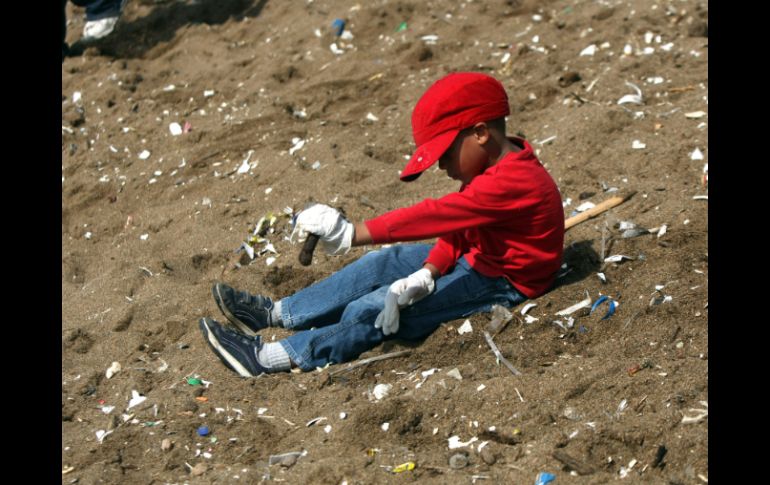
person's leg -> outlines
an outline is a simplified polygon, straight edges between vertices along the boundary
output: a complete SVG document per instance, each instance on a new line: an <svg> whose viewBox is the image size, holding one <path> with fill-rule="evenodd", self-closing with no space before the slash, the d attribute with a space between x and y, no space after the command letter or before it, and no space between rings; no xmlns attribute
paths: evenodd
<svg viewBox="0 0 770 485"><path fill-rule="evenodd" d="M118 17L122 9L122 0L71 0L74 4L81 7L85 7L87 21L93 21L111 17Z"/></svg>
<svg viewBox="0 0 770 485"><path fill-rule="evenodd" d="M289 329L300 330L328 325L338 322L349 304L379 289L384 288L383 293L395 280L405 277L421 268L432 246L427 244L403 244L369 252L354 262L326 278L288 297L281 300L282 326Z"/></svg>
<svg viewBox="0 0 770 485"><path fill-rule="evenodd" d="M414 340L425 338L437 328L441 323L491 309L494 304L511 307L527 299L503 278L487 278L471 268L462 257L454 270L436 281L436 290L428 297L401 311L399 331L393 337L385 337L381 330L374 328L373 322L383 307L388 288L384 286L359 298L347 305L338 323L320 328L300 332L280 341L294 363L306 371L332 363L337 364L355 359L362 353L391 338Z"/></svg>

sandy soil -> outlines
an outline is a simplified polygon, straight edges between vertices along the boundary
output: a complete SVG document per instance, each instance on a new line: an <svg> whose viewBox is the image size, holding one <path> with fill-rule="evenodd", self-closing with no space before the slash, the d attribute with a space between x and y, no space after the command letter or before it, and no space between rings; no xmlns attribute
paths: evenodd
<svg viewBox="0 0 770 485"><path fill-rule="evenodd" d="M116 34L93 46L78 45L84 10L68 5L68 41L76 45L62 65L62 483L403 483L533 483L538 472L554 473L557 483L593 484L614 481L689 484L708 482L708 199L703 167L708 161L707 122L708 98L707 2L703 1L414 1L133 1L128 4ZM515 376L497 362L481 334L491 315L473 315L471 333L458 334L462 320L450 321L423 342L386 344L362 357L410 348L411 354L332 375L343 367L242 380L222 365L203 343L196 325L202 315L222 319L209 292L214 280L279 298L328 275L367 251L358 247L342 258L316 254L312 267L300 267L282 210L314 200L342 207L356 221L459 188L436 170L407 185L397 177L413 147L409 120L413 104L433 80L458 69L488 72L502 81L511 97L510 133L524 135L533 145L561 189L567 218L584 202L598 203L620 191L637 191L625 204L567 231L565 260L570 270L559 287L534 301L531 324L520 313L494 340L522 375ZM269 213L279 216L266 238L277 250L248 261L233 253ZM575 312L573 327L555 313L586 298L608 295L619 305L612 317L602 320L608 306ZM654 232L624 239L621 221L630 221ZM304 453L296 460L269 466L269 456L295 451ZM617 104L623 96L636 93L626 82L639 86L644 104ZM341 17L353 38L336 38L330 26ZM377 401L371 392L377 384L392 384L390 394ZM415 469L394 474L393 467L411 461ZM127 410L133 391L147 399ZM624 255L632 259L605 263L601 256ZM123 368L109 379L105 373L114 361ZM450 450L452 436L470 444ZM172 136L170 123L190 128ZM210 436L197 436L201 424L210 427ZM267 340L285 335L277 330L264 333ZM198 376L205 385L189 385L188 378Z"/></svg>

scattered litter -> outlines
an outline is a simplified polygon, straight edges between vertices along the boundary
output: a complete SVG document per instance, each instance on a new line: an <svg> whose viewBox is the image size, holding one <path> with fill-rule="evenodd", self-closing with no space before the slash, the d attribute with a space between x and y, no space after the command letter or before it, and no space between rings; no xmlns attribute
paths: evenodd
<svg viewBox="0 0 770 485"><path fill-rule="evenodd" d="M330 50L336 55L340 55L344 54L344 50L343 50L338 47L336 43L332 43L331 45L330 43Z"/></svg>
<svg viewBox="0 0 770 485"><path fill-rule="evenodd" d="M340 412L339 415L339 419L342 420L346 419L347 417L347 413L343 412Z"/></svg>
<svg viewBox="0 0 770 485"><path fill-rule="evenodd" d="M520 311L521 315L526 315L528 311L532 308L537 306L537 304L535 303L527 303Z"/></svg>
<svg viewBox="0 0 770 485"><path fill-rule="evenodd" d="M571 205L572 201L572 199L568 197L567 199L566 199L562 202L563 208L568 206Z"/></svg>
<svg viewBox="0 0 770 485"><path fill-rule="evenodd" d="M707 113L703 111L695 111L693 112L685 113L685 117L689 119L699 119L707 115Z"/></svg>
<svg viewBox="0 0 770 485"><path fill-rule="evenodd" d="M105 437L110 434L115 430L104 431L106 430L97 430L99 431L96 431L97 442L102 443Z"/></svg>
<svg viewBox="0 0 770 485"><path fill-rule="evenodd" d="M293 154L304 146L305 142L306 141L298 137L294 137L293 139L292 137L292 142L293 146L289 149L289 155L293 155Z"/></svg>
<svg viewBox="0 0 770 485"><path fill-rule="evenodd" d="M616 302L605 295L603 295L594 302L591 308L590 313L591 313L601 304L606 301L609 301L609 308L607 312L600 320L604 320L610 318L614 313L618 305Z"/></svg>
<svg viewBox="0 0 770 485"><path fill-rule="evenodd" d="M631 103L640 105L644 104L641 89L637 86L629 82L626 82L625 85L635 90L637 94L631 94L625 95L618 100L617 104L620 105L628 103Z"/></svg>
<svg viewBox="0 0 770 485"><path fill-rule="evenodd" d="M591 44L585 48L580 52L579 56L592 56L596 53L597 49L597 47L595 44Z"/></svg>
<svg viewBox="0 0 770 485"><path fill-rule="evenodd" d="M583 308L589 307L592 301L590 297L587 293L587 298L575 304L556 313L556 315L561 316L569 315Z"/></svg>
<svg viewBox="0 0 770 485"><path fill-rule="evenodd" d="M556 476L550 473L544 472L539 472L536 478L535 485L545 485L555 480Z"/></svg>
<svg viewBox="0 0 770 485"><path fill-rule="evenodd" d="M459 436L455 435L448 438L448 445L449 449L455 449L468 446L477 441L478 441L478 437L472 437L469 441L465 442L461 442Z"/></svg>
<svg viewBox="0 0 770 485"><path fill-rule="evenodd" d="M105 374L106 374L107 379L110 379L112 376L121 371L121 366L119 362L112 362L111 366L107 369Z"/></svg>
<svg viewBox="0 0 770 485"><path fill-rule="evenodd" d="M696 161L705 159L704 158L703 154L698 147L691 154L690 156L691 160L696 160Z"/></svg>
<svg viewBox="0 0 770 485"><path fill-rule="evenodd" d="M632 143L632 149L642 149L646 148L646 144L638 140L634 140Z"/></svg>
<svg viewBox="0 0 770 485"><path fill-rule="evenodd" d="M325 417L317 417L312 419L306 423L306 427L309 427L319 422L328 419Z"/></svg>
<svg viewBox="0 0 770 485"><path fill-rule="evenodd" d="M695 195L697 196L693 196L693 200L708 200L708 196L706 195Z"/></svg>
<svg viewBox="0 0 770 485"><path fill-rule="evenodd" d="M616 411L616 415L619 415L627 409L628 405L627 399L623 399L619 404L617 409Z"/></svg>
<svg viewBox="0 0 770 485"><path fill-rule="evenodd" d="M634 258L629 256L623 255L612 255L605 258L603 262L611 262L615 263L616 262L620 262L624 260L634 260Z"/></svg>
<svg viewBox="0 0 770 485"><path fill-rule="evenodd" d="M395 30L395 32L400 32L405 30L409 27L408 26L407 22L403 21Z"/></svg>
<svg viewBox="0 0 770 485"><path fill-rule="evenodd" d="M316 161L312 164L311 168L314 170L318 170L321 166L321 165L320 161Z"/></svg>
<svg viewBox="0 0 770 485"><path fill-rule="evenodd" d="M75 105L76 104L81 101L82 97L82 93L79 91L75 91L72 96L72 101Z"/></svg>
<svg viewBox="0 0 770 485"><path fill-rule="evenodd" d="M388 431L390 424L387 422L386 422L381 425L381 429L384 431Z"/></svg>
<svg viewBox="0 0 770 485"><path fill-rule="evenodd" d="M140 160L145 160L150 157L150 153L148 150L143 150L138 156Z"/></svg>
<svg viewBox="0 0 770 485"><path fill-rule="evenodd" d="M215 93L215 91L213 90L204 90L203 94L204 98L210 97L214 95Z"/></svg>
<svg viewBox="0 0 770 485"><path fill-rule="evenodd" d="M237 173L240 174L246 173L250 170L251 166L249 162L251 156L254 152L254 150L249 150L247 154L247 156L242 162L241 166L238 168Z"/></svg>
<svg viewBox="0 0 770 485"><path fill-rule="evenodd" d="M111 406L105 405L106 406L102 406L101 409L103 413L108 414L112 412L115 408L115 406Z"/></svg>
<svg viewBox="0 0 770 485"><path fill-rule="evenodd" d="M601 283L607 283L607 279L604 273L602 272L598 272L600 273L597 273L598 278L603 282Z"/></svg>
<svg viewBox="0 0 770 485"><path fill-rule="evenodd" d="M447 372L447 375L456 379L457 380L462 380L462 376L458 368L455 368Z"/></svg>
<svg viewBox="0 0 770 485"><path fill-rule="evenodd" d="M342 19L337 18L333 21L331 26L333 31L336 36L341 36L345 29L345 21Z"/></svg>
<svg viewBox="0 0 770 485"><path fill-rule="evenodd" d="M129 409L144 402L147 398L147 397L139 395L139 394L136 390L132 390L132 397L129 402L127 409Z"/></svg>
<svg viewBox="0 0 770 485"><path fill-rule="evenodd" d="M413 470L415 467L415 463L411 461L404 463L393 468L392 471L394 473L399 473Z"/></svg>
<svg viewBox="0 0 770 485"><path fill-rule="evenodd" d="M169 130L172 135L173 136L177 136L182 134L183 132L182 128L180 124L176 122L172 122L169 126Z"/></svg>
<svg viewBox="0 0 770 485"><path fill-rule="evenodd" d="M471 333L473 329L470 320L466 319L462 325L457 329L459 335L460 334Z"/></svg>
<svg viewBox="0 0 770 485"><path fill-rule="evenodd" d="M683 424L692 424L697 423L703 420L708 417L708 403L705 401L700 401L700 404L704 406L704 409L696 408L691 408L687 411L694 413L696 413L692 416L684 416L681 422Z"/></svg>
<svg viewBox="0 0 770 485"><path fill-rule="evenodd" d="M187 379L187 383L192 386L197 386L202 384L202 380L198 378L191 377Z"/></svg>
<svg viewBox="0 0 770 485"><path fill-rule="evenodd" d="M657 237L659 238L666 234L667 229L667 225L666 224L662 224L658 230L657 233Z"/></svg>
<svg viewBox="0 0 770 485"><path fill-rule="evenodd" d="M664 78L659 76L655 76L657 77L649 77L645 80L649 83L652 84L661 84L664 82Z"/></svg>
<svg viewBox="0 0 770 485"><path fill-rule="evenodd" d="M370 113L367 114L366 119L374 122L379 121L379 120L380 119L370 112Z"/></svg>
<svg viewBox="0 0 770 485"><path fill-rule="evenodd" d="M329 433L331 432L332 428L332 426L330 425L326 425L324 428L324 432L328 434Z"/></svg>
<svg viewBox="0 0 770 485"><path fill-rule="evenodd" d="M199 427L198 426L197 433L198 435L203 437L208 435L210 432L210 430L208 426L203 425Z"/></svg>
<svg viewBox="0 0 770 485"><path fill-rule="evenodd" d="M477 387L477 391L479 392L485 389L487 387L483 384L481 384Z"/></svg>
<svg viewBox="0 0 770 485"><path fill-rule="evenodd" d="M300 457L305 455L305 452L290 452L276 455L269 455L269 465L281 463L285 460L293 457L295 460Z"/></svg>
<svg viewBox="0 0 770 485"><path fill-rule="evenodd" d="M175 89L175 85L173 84L169 84L163 88L163 91L167 92L174 91Z"/></svg>
<svg viewBox="0 0 770 485"><path fill-rule="evenodd" d="M530 324L535 322L539 320L539 319L530 315L525 315L525 323Z"/></svg>
<svg viewBox="0 0 770 485"><path fill-rule="evenodd" d="M426 35L421 37L422 40L428 45L435 45L438 40L438 36L436 35Z"/></svg>
<svg viewBox="0 0 770 485"><path fill-rule="evenodd" d="M586 201L578 206L575 210L578 212L583 212L587 210L589 210L595 207L595 203L588 201Z"/></svg>
<svg viewBox="0 0 770 485"><path fill-rule="evenodd" d="M426 371L421 372L421 374L423 378L420 382L416 384L415 388L419 388L422 386L429 376L433 375L438 369L434 368L433 368Z"/></svg>
<svg viewBox="0 0 770 485"><path fill-rule="evenodd" d="M380 400L387 396L393 386L390 384L379 384L374 387L373 392L372 392L376 400Z"/></svg>

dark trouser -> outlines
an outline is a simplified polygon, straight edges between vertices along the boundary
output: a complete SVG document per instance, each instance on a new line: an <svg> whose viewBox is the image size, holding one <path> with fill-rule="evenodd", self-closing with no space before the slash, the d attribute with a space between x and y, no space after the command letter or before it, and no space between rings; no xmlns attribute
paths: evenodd
<svg viewBox="0 0 770 485"><path fill-rule="evenodd" d="M86 20L93 21L109 17L113 17L119 15L121 10L121 0L71 0L73 4L81 7L85 7L86 13Z"/></svg>

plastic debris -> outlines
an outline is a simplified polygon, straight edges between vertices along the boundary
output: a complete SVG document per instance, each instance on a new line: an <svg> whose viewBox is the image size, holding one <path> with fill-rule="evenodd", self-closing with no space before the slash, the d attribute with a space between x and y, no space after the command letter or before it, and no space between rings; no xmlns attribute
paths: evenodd
<svg viewBox="0 0 770 485"><path fill-rule="evenodd" d="M634 260L634 258L629 256L623 255L612 255L605 258L603 262L611 262L615 263L616 262L621 262L624 260Z"/></svg>
<svg viewBox="0 0 770 485"><path fill-rule="evenodd" d="M470 320L466 319L462 325L457 329L459 335L460 334L471 333L473 329Z"/></svg>
<svg viewBox="0 0 770 485"><path fill-rule="evenodd" d="M591 44L585 48L580 52L579 56L593 56L596 52L598 48L595 44Z"/></svg>
<svg viewBox="0 0 770 485"><path fill-rule="evenodd" d="M112 362L111 366L106 370L105 374L108 380L110 378L121 370L121 366L119 362Z"/></svg>
<svg viewBox="0 0 770 485"><path fill-rule="evenodd" d="M310 420L306 423L306 427L309 427L322 421L328 419L325 417L317 417Z"/></svg>
<svg viewBox="0 0 770 485"><path fill-rule="evenodd" d="M634 140L632 143L632 148L635 149L644 149L646 148L646 144L638 140Z"/></svg>
<svg viewBox="0 0 770 485"><path fill-rule="evenodd" d="M544 485L549 483L555 480L556 476L553 474L545 472L540 472L537 476L535 481L535 485Z"/></svg>
<svg viewBox="0 0 770 485"><path fill-rule="evenodd" d="M657 233L657 237L659 238L666 234L667 229L667 225L666 224L662 224L664 225L661 225Z"/></svg>
<svg viewBox="0 0 770 485"><path fill-rule="evenodd" d="M289 150L289 155L293 155L293 154L304 146L305 142L306 141L298 137L294 137L293 139L292 137L292 145L293 145ZM335 46L337 45L335 44L331 44Z"/></svg>
<svg viewBox="0 0 770 485"><path fill-rule="evenodd" d="M598 278L603 282L601 283L607 283L607 279L605 274L602 272L598 272L597 274Z"/></svg>
<svg viewBox="0 0 770 485"><path fill-rule="evenodd" d="M345 26L346 24L344 20L338 18L333 21L331 26L332 26L333 31L336 36L341 36L344 30L345 30Z"/></svg>
<svg viewBox="0 0 770 485"><path fill-rule="evenodd" d="M72 96L72 101L75 105L76 104L81 101L82 97L82 93L79 91L75 91Z"/></svg>
<svg viewBox="0 0 770 485"><path fill-rule="evenodd" d="M626 81L625 85L635 90L637 94L631 94L625 95L618 100L617 104L622 105L627 103L631 103L640 105L644 104L641 89L634 84L627 82Z"/></svg>
<svg viewBox="0 0 770 485"><path fill-rule="evenodd" d="M700 149L696 147L696 149L692 152L690 156L691 160L697 160L695 161L703 160L704 156Z"/></svg>
<svg viewBox="0 0 770 485"><path fill-rule="evenodd" d="M395 32L400 32L406 30L408 27L408 25L406 21L403 21L395 30Z"/></svg>
<svg viewBox="0 0 770 485"><path fill-rule="evenodd" d="M683 416L681 423L684 424L692 424L697 423L703 420L708 417L708 403L705 401L700 401L700 404L705 407L703 409L695 408L690 408L688 411L695 414L692 416Z"/></svg>
<svg viewBox="0 0 770 485"><path fill-rule="evenodd" d="M339 419L342 420L346 419L347 417L347 413L343 412L340 412L339 415Z"/></svg>
<svg viewBox="0 0 770 485"><path fill-rule="evenodd" d="M376 400L380 400L387 396L393 386L390 384L379 384L374 387L372 393Z"/></svg>
<svg viewBox="0 0 770 485"><path fill-rule="evenodd" d="M98 443L102 443L105 437L110 434L113 433L113 430L106 431L104 430L99 430L95 432L97 439Z"/></svg>
<svg viewBox="0 0 770 485"><path fill-rule="evenodd" d="M208 435L210 432L210 430L208 426L204 425L201 426L197 428L197 433L198 435L203 437Z"/></svg>
<svg viewBox="0 0 770 485"><path fill-rule="evenodd" d="M369 112L366 117L366 119L374 122L379 121L379 118L370 112Z"/></svg>
<svg viewBox="0 0 770 485"><path fill-rule="evenodd" d="M381 425L381 429L384 431L388 431L390 424L387 422L386 422Z"/></svg>
<svg viewBox="0 0 770 485"><path fill-rule="evenodd" d="M600 320L604 320L610 318L614 313L618 305L616 302L605 295L603 295L594 302L591 308L590 313L591 313L600 305L606 301L609 301L609 308L607 312Z"/></svg>
<svg viewBox="0 0 770 485"><path fill-rule="evenodd" d="M331 432L332 428L332 426L330 425L326 425L324 428L324 432L328 434L329 433Z"/></svg>
<svg viewBox="0 0 770 485"><path fill-rule="evenodd" d="M321 165L320 161L316 161L312 164L311 168L314 170L318 170L321 166Z"/></svg>
<svg viewBox="0 0 770 485"><path fill-rule="evenodd" d="M575 304L556 313L556 315L561 316L569 315L583 308L590 307L592 300L587 294L587 298Z"/></svg>
<svg viewBox="0 0 770 485"><path fill-rule="evenodd" d="M144 160L148 159L150 155L150 152L147 150L143 150L143 151L139 153L138 157L140 158L138 159Z"/></svg>
<svg viewBox="0 0 770 485"><path fill-rule="evenodd" d="M208 98L209 97L214 96L215 92L214 90L204 90L203 94L204 98Z"/></svg>
<svg viewBox="0 0 770 485"><path fill-rule="evenodd" d="M420 38L428 45L435 45L438 40L438 36L436 35L425 35Z"/></svg>
<svg viewBox="0 0 770 485"><path fill-rule="evenodd" d="M274 455L270 455L268 463L270 465L282 463L286 460L292 458L296 459L306 454L306 452L288 452L282 454Z"/></svg>
<svg viewBox="0 0 770 485"><path fill-rule="evenodd" d="M172 122L169 126L169 130L172 136L177 136L182 134L183 132L182 128L180 124L176 122Z"/></svg>
<svg viewBox="0 0 770 485"><path fill-rule="evenodd" d="M455 368L447 372L447 375L456 379L457 380L462 380L462 376L458 368Z"/></svg>
<svg viewBox="0 0 770 485"><path fill-rule="evenodd" d="M537 304L535 303L527 303L520 311L521 315L526 315L528 311L532 308L537 306Z"/></svg>
<svg viewBox="0 0 770 485"><path fill-rule="evenodd" d="M477 437L472 437L469 441L465 442L461 442L459 435L455 435L448 438L448 445L449 449L455 449L459 448L466 447L479 440Z"/></svg>
<svg viewBox="0 0 770 485"><path fill-rule="evenodd" d="M394 473L399 473L413 470L416 466L414 462L410 461L405 463L404 463L393 468L392 471Z"/></svg>
<svg viewBox="0 0 770 485"><path fill-rule="evenodd" d="M187 383L192 386L197 386L202 384L202 380L198 378L191 377L187 379Z"/></svg>
<svg viewBox="0 0 770 485"><path fill-rule="evenodd" d="M594 202L586 201L578 206L575 210L578 212L583 212L587 210L591 209L595 207L595 206Z"/></svg>
<svg viewBox="0 0 770 485"><path fill-rule="evenodd" d="M685 117L689 119L698 119L703 117L707 115L707 113L703 111L697 111L693 112L685 113Z"/></svg>
<svg viewBox="0 0 770 485"><path fill-rule="evenodd" d="M129 409L142 403L147 399L147 397L139 395L139 394L136 390L132 390L132 397L129 402L127 409Z"/></svg>
<svg viewBox="0 0 770 485"><path fill-rule="evenodd" d="M483 384L481 384L477 387L477 391L479 392L485 389L487 387Z"/></svg>

